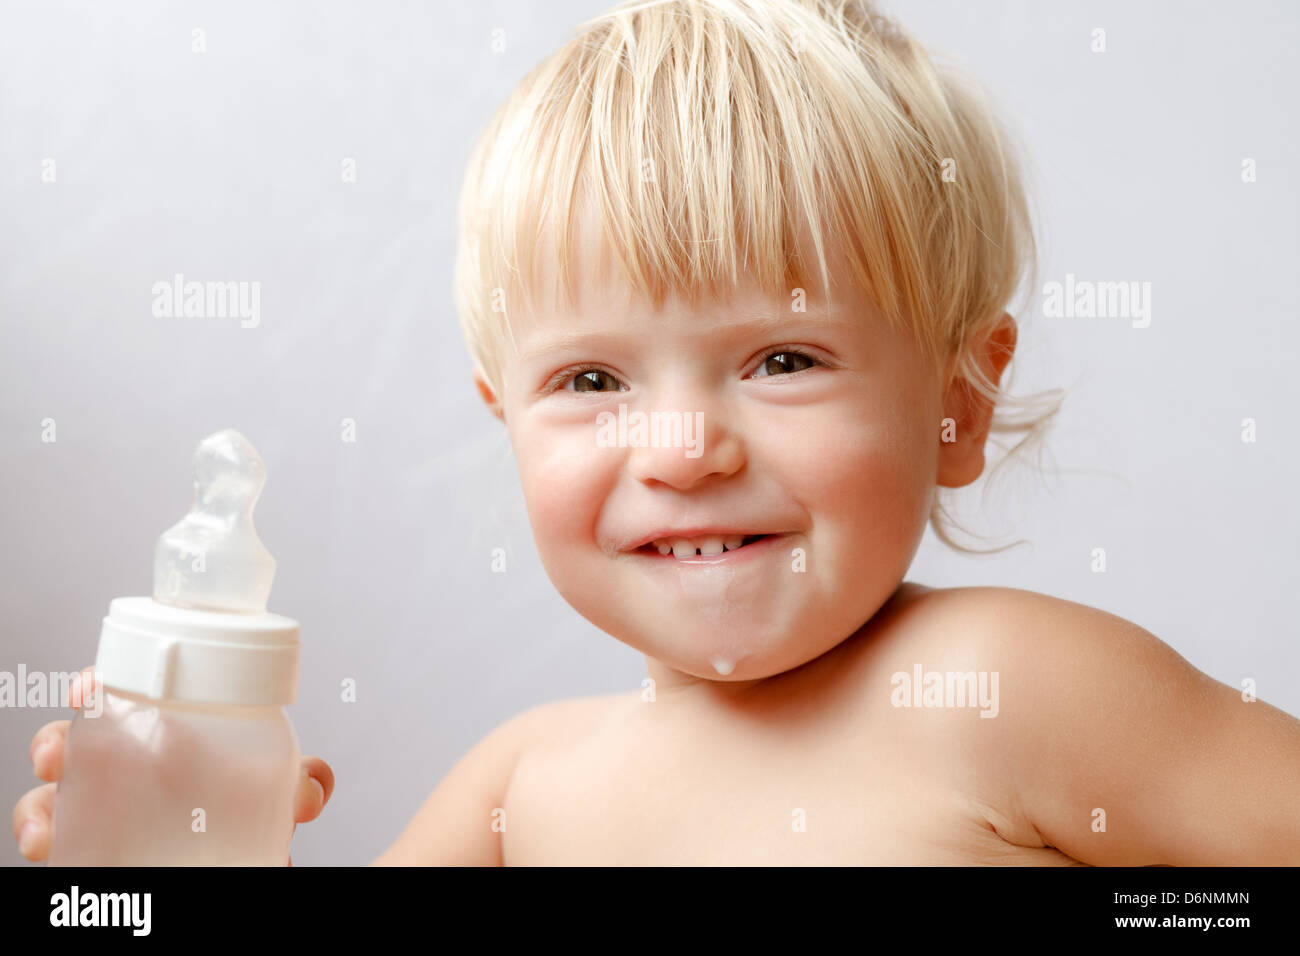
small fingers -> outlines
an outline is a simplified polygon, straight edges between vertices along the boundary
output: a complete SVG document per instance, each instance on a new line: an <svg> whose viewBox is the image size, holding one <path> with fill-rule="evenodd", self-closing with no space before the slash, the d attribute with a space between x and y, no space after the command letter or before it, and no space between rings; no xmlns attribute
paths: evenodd
<svg viewBox="0 0 1300 956"><path fill-rule="evenodd" d="M29 751L34 773L39 779L52 782L57 781L61 775L64 744L70 723L69 719L50 722L41 727L33 736Z"/></svg>
<svg viewBox="0 0 1300 956"><path fill-rule="evenodd" d="M55 792L58 784L47 783L29 791L20 798L13 810L13 831L21 853L27 859L35 862L44 860L48 854L53 830L52 820Z"/></svg>
<svg viewBox="0 0 1300 956"><path fill-rule="evenodd" d="M67 704L74 709L78 709L87 701L87 697L97 688L94 664L83 668L69 683L69 698Z"/></svg>
<svg viewBox="0 0 1300 956"><path fill-rule="evenodd" d="M298 789L296 793L294 818L297 823L308 822L315 819L322 812L332 793L334 785L334 776L328 764L319 757L303 756L301 765Z"/></svg>

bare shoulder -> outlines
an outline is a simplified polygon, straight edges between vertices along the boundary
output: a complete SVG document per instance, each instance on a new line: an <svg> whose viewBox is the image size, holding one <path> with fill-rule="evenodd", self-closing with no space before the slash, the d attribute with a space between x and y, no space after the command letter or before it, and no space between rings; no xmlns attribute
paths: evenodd
<svg viewBox="0 0 1300 956"><path fill-rule="evenodd" d="M547 747L571 743L583 735L605 725L610 718L638 699L639 690L563 699L537 705L519 715L517 730L525 747Z"/></svg>
<svg viewBox="0 0 1300 956"><path fill-rule="evenodd" d="M978 586L947 588L935 588L912 582L904 582L886 608L916 614L936 615L947 614L977 615L977 621L991 616L999 619L1007 615L1062 616L1103 616L1117 620L1123 620L1096 608L1041 593L1023 589L993 586Z"/></svg>
<svg viewBox="0 0 1300 956"><path fill-rule="evenodd" d="M906 727L920 727L923 740L991 829L1009 843L1027 847L1053 846L1075 859L1094 860L1082 853L1093 845L1077 839L1062 839L1058 819L1078 821L1077 833L1087 834L1097 802L1088 781L1112 775L1134 758L1131 732L1174 721L1217 684L1140 625L1096 608L1027 590L997 587L931 588L908 583L881 609L873 640L864 644L873 682L890 681L894 707L916 708L916 720L899 711ZM1110 755L1099 758L1092 745Z"/></svg>
<svg viewBox="0 0 1300 956"><path fill-rule="evenodd" d="M967 773L971 793L987 800L990 821L1015 828L1018 843L1039 840L1077 860L1101 865L1203 865L1295 863L1300 851L1300 723L1286 713L1203 673L1163 640L1132 621L1087 605L1019 589L979 587L944 590L908 585L882 611L881 663L924 662L926 671L986 674L996 689L996 720L966 719L970 714L941 712L930 740Z"/></svg>
<svg viewBox="0 0 1300 956"><path fill-rule="evenodd" d="M630 696L615 694L547 702L527 709L501 722L462 756L432 792L397 839L374 863L383 865L501 865L503 857L500 833L494 825L519 766L531 754L576 740L583 727L600 726L617 702Z"/></svg>
<svg viewBox="0 0 1300 956"><path fill-rule="evenodd" d="M894 665L904 661L922 664L922 673L987 675L986 679L1000 697L994 705L997 721L959 722L991 747L1023 742L1024 736L1040 734L1044 715L1059 720L1075 718L1085 726L1099 707L1128 709L1123 702L1138 697L1155 707L1174 698L1201 695L1217 683L1189 663L1168 644L1132 621L1090 606L1026 590L997 587L935 589L909 584L884 608L884 652Z"/></svg>
<svg viewBox="0 0 1300 956"><path fill-rule="evenodd" d="M891 641L903 640L912 648L959 659L988 654L1000 661L1037 671L1053 670L1086 656L1105 655L1113 662L1117 650L1132 660L1151 657L1167 660L1179 656L1164 642L1132 621L1090 606L1028 590L1000 587L931 588L910 582L905 584L883 610Z"/></svg>

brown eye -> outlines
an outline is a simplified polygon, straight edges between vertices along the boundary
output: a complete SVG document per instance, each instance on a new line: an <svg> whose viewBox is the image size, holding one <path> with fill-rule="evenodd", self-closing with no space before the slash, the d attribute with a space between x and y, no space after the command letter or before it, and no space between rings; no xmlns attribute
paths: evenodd
<svg viewBox="0 0 1300 956"><path fill-rule="evenodd" d="M601 388L602 383L606 383L612 386L612 390L619 390L618 380L608 373L599 369L590 369L577 373L573 380L573 390L583 392L598 392L606 389Z"/></svg>
<svg viewBox="0 0 1300 956"><path fill-rule="evenodd" d="M815 361L803 353L791 351L773 353L761 363L755 377L771 376L801 371L814 365Z"/></svg>

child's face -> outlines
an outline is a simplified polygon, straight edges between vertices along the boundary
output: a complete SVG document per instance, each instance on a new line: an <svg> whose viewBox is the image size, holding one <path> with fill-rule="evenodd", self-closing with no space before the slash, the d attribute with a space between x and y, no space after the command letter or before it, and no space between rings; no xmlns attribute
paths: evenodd
<svg viewBox="0 0 1300 956"><path fill-rule="evenodd" d="M838 287L834 312L826 313L824 297L808 289L806 313L792 310L794 298L766 299L747 284L729 301L706 301L694 309L672 297L657 314L648 302L630 299L624 283L583 281L575 311L540 308L526 315L510 313L517 349L505 359L501 408L510 435L538 551L549 576L564 598L590 622L676 672L707 679L750 680L789 670L826 652L869 620L901 582L924 531L936 481L942 402L938 374L909 336L891 330L864 299ZM718 556L685 560L661 553L646 539L683 531L698 542L709 530L773 537ZM681 444L631 447L635 419L653 412L676 414L684 427ZM619 448L619 405L626 406L628 442Z"/></svg>

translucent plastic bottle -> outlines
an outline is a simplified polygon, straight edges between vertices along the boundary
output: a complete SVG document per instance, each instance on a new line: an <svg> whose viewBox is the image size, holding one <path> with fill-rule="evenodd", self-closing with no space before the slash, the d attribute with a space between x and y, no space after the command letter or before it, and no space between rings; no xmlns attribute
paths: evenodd
<svg viewBox="0 0 1300 956"><path fill-rule="evenodd" d="M155 553L154 596L114 599L103 624L95 666L101 690L73 716L66 742L63 774L56 793L49 865L287 865L293 826L293 804L301 766L297 736L283 708L296 700L299 647L297 622L264 610L276 567L252 523L252 511L265 480L265 467L254 448L240 433L228 429L204 439L195 455L195 500L189 515L159 538Z"/></svg>

